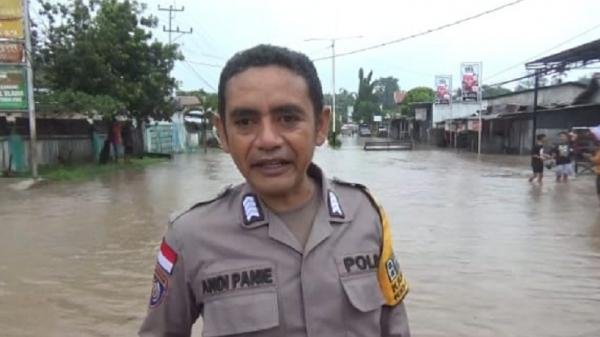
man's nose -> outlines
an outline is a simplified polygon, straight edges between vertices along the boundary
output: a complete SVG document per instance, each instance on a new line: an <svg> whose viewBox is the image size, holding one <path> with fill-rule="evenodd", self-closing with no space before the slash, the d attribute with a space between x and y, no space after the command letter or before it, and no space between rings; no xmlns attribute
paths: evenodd
<svg viewBox="0 0 600 337"><path fill-rule="evenodd" d="M277 127L270 118L266 118L262 121L257 138L257 144L260 149L265 150L270 150L275 149L281 146L283 140L279 131Z"/></svg>

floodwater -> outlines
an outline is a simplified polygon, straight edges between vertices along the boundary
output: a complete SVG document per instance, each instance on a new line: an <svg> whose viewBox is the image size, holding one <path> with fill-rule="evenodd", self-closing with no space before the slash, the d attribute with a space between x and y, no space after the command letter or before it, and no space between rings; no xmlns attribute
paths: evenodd
<svg viewBox="0 0 600 337"><path fill-rule="evenodd" d="M549 174L542 187L527 183L528 158L486 155L480 160L471 154L434 150L417 150L409 152L364 152L350 139L341 150L319 149L315 160L330 174L343 179L367 184L386 208L392 220L395 245L403 269L412 287L406 302L414 336L462 336L475 337L498 336L600 336L600 214L593 176L582 176L566 184L556 184ZM172 161L142 170L117 172L83 183L49 183L24 192L13 192L0 184L0 336L133 336L144 317L149 295L155 252L164 230L170 212L215 195L224 185L242 180L227 155L215 150L206 154L179 155Z"/></svg>

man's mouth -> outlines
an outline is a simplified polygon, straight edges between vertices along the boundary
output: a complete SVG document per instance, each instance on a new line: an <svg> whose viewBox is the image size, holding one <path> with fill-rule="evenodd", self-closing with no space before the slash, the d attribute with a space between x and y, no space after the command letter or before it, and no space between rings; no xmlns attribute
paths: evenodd
<svg viewBox="0 0 600 337"><path fill-rule="evenodd" d="M257 169L264 174L269 175L277 175L284 172L288 168L291 163L289 160L276 158L277 159L269 159L259 160L252 163L251 166L253 169Z"/></svg>

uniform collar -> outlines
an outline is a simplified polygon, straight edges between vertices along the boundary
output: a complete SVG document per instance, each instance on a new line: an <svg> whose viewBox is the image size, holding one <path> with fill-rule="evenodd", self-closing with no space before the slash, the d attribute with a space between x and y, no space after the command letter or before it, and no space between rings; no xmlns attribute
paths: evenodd
<svg viewBox="0 0 600 337"><path fill-rule="evenodd" d="M308 169L308 175L321 185L321 198L322 202L317 212L311 232L305 247L301 247L293 235L282 221L271 211L267 207L247 183L243 185L238 203L240 212L240 224L245 229L252 229L267 225L269 225L269 236L274 239L283 243L289 246L297 251L301 254L307 254L320 243L330 236L333 231L333 226L341 224L350 220L347 211L344 207L343 201L335 190L333 185L325 176L320 168L316 165L311 163Z"/></svg>
<svg viewBox="0 0 600 337"><path fill-rule="evenodd" d="M245 183L242 188L241 193L241 198L239 202L241 224L245 228L254 228L269 224L269 215L270 211L267 207L253 190L249 184ZM314 179L321 186L321 199L326 202L327 210L327 215L329 223L342 223L349 220L339 197L330 181L325 176L322 170L316 164L311 163L308 169L308 175Z"/></svg>

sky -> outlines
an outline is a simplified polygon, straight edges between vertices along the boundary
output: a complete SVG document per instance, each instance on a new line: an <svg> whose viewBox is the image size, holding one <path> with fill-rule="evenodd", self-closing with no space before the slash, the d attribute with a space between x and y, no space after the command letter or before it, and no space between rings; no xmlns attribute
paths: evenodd
<svg viewBox="0 0 600 337"><path fill-rule="evenodd" d="M179 8L184 7L184 11L174 13L173 29L178 26L181 30L193 29L193 34L173 34L172 38L180 45L186 61L177 63L173 73L183 90L203 89L215 93L221 68L235 52L263 43L284 46L307 54L311 59L331 55L331 41L306 41L306 39L342 38L336 42L336 54L397 39L434 28L515 1L507 0L466 1L416 0L393 1L377 0L293 0L140 0L148 5L147 12L159 17L159 28L154 30L155 38L168 42L168 35L161 30L168 22L168 12L158 10L158 6ZM366 52L336 58L336 92L341 88L356 91L358 87L358 69L372 70L374 78L392 76L398 78L402 91L418 86L433 87L435 74L451 74L457 88L461 62L474 61L483 63L482 84L492 84L526 74L524 62L600 38L600 0L525 0L517 4L473 20L437 32ZM315 62L325 92L332 91L332 68L331 59ZM581 76L600 71L600 64L589 69L572 71L565 80L576 80ZM516 83L505 85L512 89Z"/></svg>

